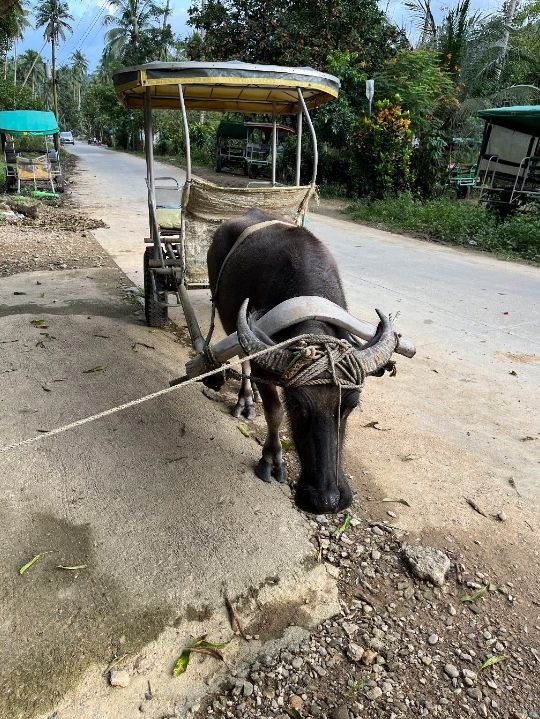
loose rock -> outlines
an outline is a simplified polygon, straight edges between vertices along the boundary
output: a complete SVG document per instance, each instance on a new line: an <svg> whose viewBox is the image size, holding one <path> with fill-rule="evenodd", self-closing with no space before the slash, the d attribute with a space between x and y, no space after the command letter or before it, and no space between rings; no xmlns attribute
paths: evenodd
<svg viewBox="0 0 540 719"><path fill-rule="evenodd" d="M403 544L402 549L403 557L410 567L414 575L423 580L427 580L438 586L443 586L446 575L451 565L449 558L441 551L430 547L424 547L417 545Z"/></svg>
<svg viewBox="0 0 540 719"><path fill-rule="evenodd" d="M129 673L125 670L111 670L109 677L110 685L114 687L124 688L128 686L130 682L130 678Z"/></svg>

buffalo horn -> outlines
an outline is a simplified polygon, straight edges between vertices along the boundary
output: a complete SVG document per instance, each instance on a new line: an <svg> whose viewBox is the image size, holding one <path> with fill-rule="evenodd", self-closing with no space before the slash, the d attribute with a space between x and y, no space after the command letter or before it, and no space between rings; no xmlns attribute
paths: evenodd
<svg viewBox="0 0 540 719"><path fill-rule="evenodd" d="M268 343L259 338L252 330L249 325L247 317L247 309L249 302L249 297L243 303L238 314L237 325L237 334L240 345L246 355L250 355L265 350L273 345L270 339ZM282 375L290 365L293 358L287 349L277 349L260 356L254 360L261 368L275 375Z"/></svg>
<svg viewBox="0 0 540 719"><path fill-rule="evenodd" d="M368 344L354 353L365 374L370 375L384 368L391 358L397 343L397 338L392 323L388 317L383 314L380 310L375 309L380 319L376 334Z"/></svg>

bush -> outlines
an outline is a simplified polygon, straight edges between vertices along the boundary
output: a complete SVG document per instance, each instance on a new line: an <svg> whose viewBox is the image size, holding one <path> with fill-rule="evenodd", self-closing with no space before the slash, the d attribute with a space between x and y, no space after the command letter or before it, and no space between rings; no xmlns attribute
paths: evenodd
<svg viewBox="0 0 540 719"><path fill-rule="evenodd" d="M398 230L420 234L431 239L463 245L472 245L482 249L519 257L536 262L540 262L540 203L529 204L501 222L484 207L444 197L424 202L416 199L409 192L398 196L373 201L359 200L349 210L356 220L382 226L387 229Z"/></svg>
<svg viewBox="0 0 540 719"><path fill-rule="evenodd" d="M526 204L514 214L509 216L497 226L496 230L491 239L492 248L518 254L522 258L535 262L540 262L540 202Z"/></svg>
<svg viewBox="0 0 540 719"><path fill-rule="evenodd" d="M467 203L460 203L445 197L425 202L417 200L406 192L398 197L374 201L361 200L353 206L353 217L358 220L383 224L388 227L427 235L432 238L464 245L474 240L485 225L495 226L495 221L483 208Z"/></svg>
<svg viewBox="0 0 540 719"><path fill-rule="evenodd" d="M354 129L349 149L351 160L350 188L352 194L358 196L369 195L373 197L383 197L388 194L394 194L409 188L410 163L412 146L412 136L408 111L403 111L396 96L395 101L385 100L376 103L373 117L360 117Z"/></svg>

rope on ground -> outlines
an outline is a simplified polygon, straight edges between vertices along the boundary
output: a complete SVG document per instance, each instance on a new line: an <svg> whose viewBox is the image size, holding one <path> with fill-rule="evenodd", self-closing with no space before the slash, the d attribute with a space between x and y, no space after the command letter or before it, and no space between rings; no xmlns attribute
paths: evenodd
<svg viewBox="0 0 540 719"><path fill-rule="evenodd" d="M267 353L286 347L304 338L301 336L276 344L247 356L233 360L224 365L160 390L92 415L29 438L0 447L0 453L4 453L68 431L109 416L159 397L163 396L184 387L189 386L206 378L225 371L230 367L243 364L242 362L249 361Z"/></svg>

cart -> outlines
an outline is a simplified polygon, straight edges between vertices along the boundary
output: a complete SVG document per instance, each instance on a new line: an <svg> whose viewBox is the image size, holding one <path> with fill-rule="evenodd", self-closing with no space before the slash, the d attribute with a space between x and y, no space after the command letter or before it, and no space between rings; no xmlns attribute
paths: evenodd
<svg viewBox="0 0 540 719"><path fill-rule="evenodd" d="M50 112L27 110L0 111L0 138L5 167L5 183L8 190L15 187L19 194L23 187L28 185L36 191L43 184L53 191L63 191L63 180L59 154L59 128L54 114ZM22 150L21 138L34 137L43 138L43 144L35 151Z"/></svg>
<svg viewBox="0 0 540 719"><path fill-rule="evenodd" d="M262 169L270 167L272 163L272 152L271 137L274 124L266 122L240 122L228 120L222 120L219 125L216 136L216 153L215 168L217 173L229 168L241 167L245 176L256 178ZM294 132L293 128L285 125L277 125L276 129L278 137L277 151L278 157L282 149L279 141L287 135Z"/></svg>
<svg viewBox="0 0 540 719"><path fill-rule="evenodd" d="M252 208L259 208L278 214L291 222L303 224L311 197L315 194L318 158L316 133L308 111L337 98L340 80L309 68L294 68L233 62L186 62L176 63L154 62L118 70L113 77L117 96L126 108L143 110L150 233L144 255L144 288L146 321L152 327L162 327L167 320L169 306L181 305L193 347L199 355L188 363L188 376L204 372L206 358L221 362L231 357L231 347L224 341L208 352L208 343L202 334L189 297L189 289L208 288L206 256L214 234L221 223ZM189 111L214 111L271 116L271 143L270 179L266 186L223 187L192 175L188 115ZM186 181L181 189L174 178L156 177L154 170L152 113L153 109L167 109L181 113L186 149ZM297 145L295 182L294 186L280 186L276 181L276 168L278 133L277 116L292 116L296 118ZM304 120L308 126L313 148L313 166L310 184L300 185L302 134ZM361 327L354 332L365 339L372 339L376 327L359 321ZM305 309L301 308L302 317L294 315L298 323L305 315ZM265 327L271 332L272 322ZM320 308L312 316L320 316Z"/></svg>
<svg viewBox="0 0 540 719"><path fill-rule="evenodd" d="M485 121L484 133L479 156L477 171L480 184L480 202L485 202L498 213L505 214L528 202L540 199L540 105L534 106L517 106L494 108L482 111L477 114Z"/></svg>
<svg viewBox="0 0 540 719"><path fill-rule="evenodd" d="M448 171L448 185L456 187L456 195L461 198L466 197L471 189L476 186L476 174L477 156L481 141L473 138L453 138L448 144L448 148L449 154L447 167Z"/></svg>

